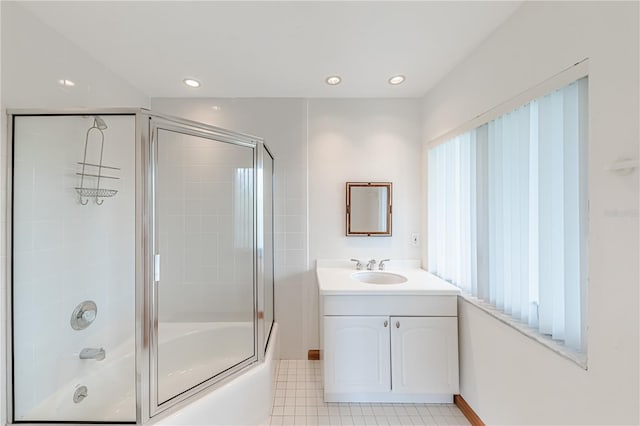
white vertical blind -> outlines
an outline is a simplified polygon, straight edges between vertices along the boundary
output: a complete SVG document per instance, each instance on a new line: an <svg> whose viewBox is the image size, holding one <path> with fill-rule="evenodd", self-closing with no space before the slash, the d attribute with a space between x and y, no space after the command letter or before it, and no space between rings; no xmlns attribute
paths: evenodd
<svg viewBox="0 0 640 426"><path fill-rule="evenodd" d="M428 158L428 173L429 187L443 188L437 191L429 191L428 202L428 214L430 218L428 225L429 238L428 242L429 260L429 270L438 271L438 275L449 281L457 283L466 291L471 292L476 285L477 255L477 247L469 243L476 238L475 198L470 198L469 193L475 193L476 180L475 167L476 155L472 135L467 133L430 151Z"/></svg>
<svg viewBox="0 0 640 426"><path fill-rule="evenodd" d="M585 351L584 321L586 269L584 265L586 233L586 145L587 78L583 78L563 88L531 102L486 124L431 149L428 156L428 268L434 273L495 306L502 311L577 350Z"/></svg>

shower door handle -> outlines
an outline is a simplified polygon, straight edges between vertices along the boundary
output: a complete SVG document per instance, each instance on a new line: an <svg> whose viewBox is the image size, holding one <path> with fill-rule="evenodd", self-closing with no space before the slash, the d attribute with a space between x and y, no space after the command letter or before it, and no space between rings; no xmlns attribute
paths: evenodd
<svg viewBox="0 0 640 426"><path fill-rule="evenodd" d="M154 256L154 281L159 282L160 280L160 256L161 255L157 254L155 255Z"/></svg>

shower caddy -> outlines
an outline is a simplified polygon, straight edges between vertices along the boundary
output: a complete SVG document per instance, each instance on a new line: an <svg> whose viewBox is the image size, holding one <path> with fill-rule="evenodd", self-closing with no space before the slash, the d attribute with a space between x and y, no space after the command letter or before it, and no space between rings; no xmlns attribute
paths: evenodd
<svg viewBox="0 0 640 426"><path fill-rule="evenodd" d="M95 198L96 205L102 205L104 201L103 198L107 198L115 196L118 191L114 189L100 188L100 179L120 179L119 177L111 176L102 174L103 169L116 170L120 170L120 168L108 166L102 164L104 147L104 131L108 127L103 119L95 115L93 125L87 130L85 140L83 161L77 163L82 165L82 171L75 174L81 177L80 187L74 187L79 196L79 200L82 205L87 205L90 198ZM92 130L99 132L100 136L100 155L98 164L87 162L87 150L90 134ZM96 179L96 183L95 187L85 187L85 177ZM86 172L86 166L97 168L97 172L93 173Z"/></svg>

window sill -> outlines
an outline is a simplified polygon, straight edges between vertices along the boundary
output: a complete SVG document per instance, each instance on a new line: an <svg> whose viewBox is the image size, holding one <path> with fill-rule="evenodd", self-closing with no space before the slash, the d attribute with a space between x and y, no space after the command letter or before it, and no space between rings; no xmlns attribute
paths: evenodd
<svg viewBox="0 0 640 426"><path fill-rule="evenodd" d="M553 340L549 337L540 333L536 330L500 311L491 305L479 299L468 294L460 294L460 298L466 302L476 307L506 325L514 329L529 338L553 351L557 354L574 363L582 369L587 370L587 355L576 351L567 347L560 342Z"/></svg>

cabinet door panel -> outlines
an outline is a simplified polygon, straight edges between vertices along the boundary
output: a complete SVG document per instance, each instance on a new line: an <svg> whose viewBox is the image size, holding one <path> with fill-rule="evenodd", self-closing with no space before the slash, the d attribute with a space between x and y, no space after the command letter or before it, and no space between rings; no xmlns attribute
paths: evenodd
<svg viewBox="0 0 640 426"><path fill-rule="evenodd" d="M457 393L459 385L458 370L457 317L391 317L392 385L393 392L404 393L415 393L446 394Z"/></svg>
<svg viewBox="0 0 640 426"><path fill-rule="evenodd" d="M390 340L388 322L388 317L361 317L338 316L334 317L324 317L324 379L325 393L344 392L388 392L390 388Z"/></svg>

